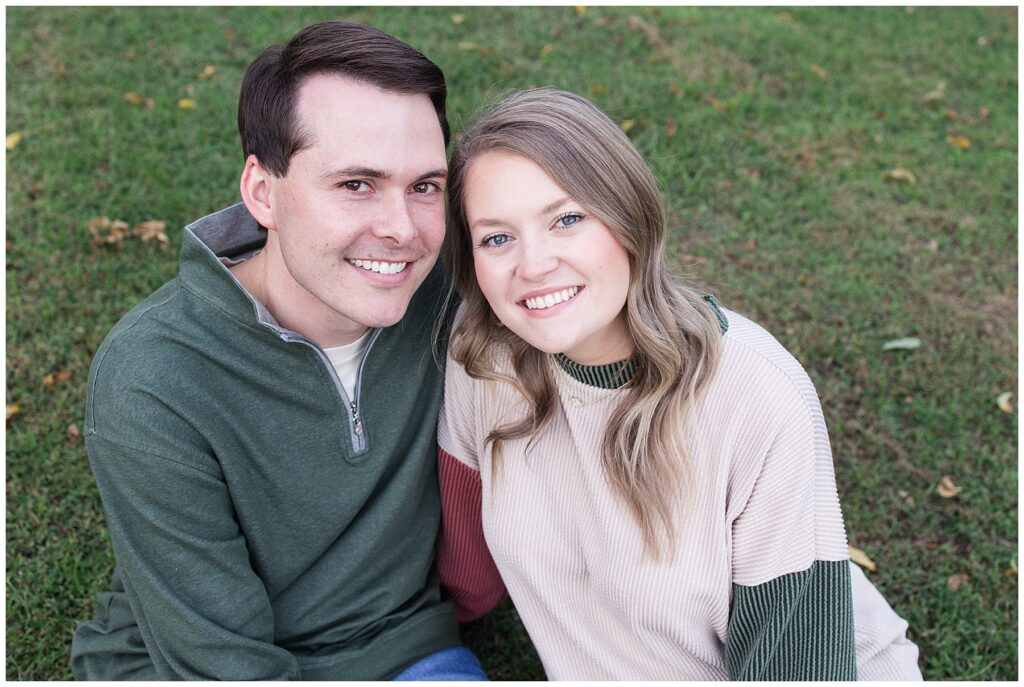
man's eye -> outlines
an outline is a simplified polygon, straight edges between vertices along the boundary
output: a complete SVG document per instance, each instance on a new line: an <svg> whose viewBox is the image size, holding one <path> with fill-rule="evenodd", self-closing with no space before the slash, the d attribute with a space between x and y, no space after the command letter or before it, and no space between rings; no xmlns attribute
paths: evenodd
<svg viewBox="0 0 1024 687"><path fill-rule="evenodd" d="M369 189L369 187L367 183L363 181L357 180L350 181L344 182L343 187L348 190L355 192L363 192Z"/></svg>
<svg viewBox="0 0 1024 687"><path fill-rule="evenodd" d="M421 193L440 192L441 190L440 186L433 182L421 182L413 185L413 190L417 193Z"/></svg>

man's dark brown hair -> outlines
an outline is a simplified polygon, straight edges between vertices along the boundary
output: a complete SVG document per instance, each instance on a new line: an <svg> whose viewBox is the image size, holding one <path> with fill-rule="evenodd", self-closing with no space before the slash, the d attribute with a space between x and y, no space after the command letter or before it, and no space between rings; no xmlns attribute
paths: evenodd
<svg viewBox="0 0 1024 687"><path fill-rule="evenodd" d="M446 86L442 70L418 51L389 35L371 27L340 21L331 21L311 25L301 30L285 45L273 45L262 52L249 66L244 77L239 98L238 121L244 157L254 153L262 166L277 176L286 176L291 156L311 144L296 123L297 93L305 78L315 74L337 74L396 93L428 95L437 114L446 146L449 142L450 131L445 112Z"/></svg>

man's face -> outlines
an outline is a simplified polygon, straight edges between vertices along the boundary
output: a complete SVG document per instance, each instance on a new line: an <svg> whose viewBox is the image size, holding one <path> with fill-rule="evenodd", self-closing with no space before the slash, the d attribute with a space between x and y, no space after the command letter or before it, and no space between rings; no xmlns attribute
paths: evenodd
<svg viewBox="0 0 1024 687"><path fill-rule="evenodd" d="M268 177L268 195L277 241L267 240L268 297L291 323L302 324L300 331L326 332L320 345L337 345L371 327L391 326L402 318L413 294L435 264L444 234L445 147L438 118L427 95L401 95L334 75L315 75L307 79L298 92L296 123L311 145L292 156L286 177Z"/></svg>

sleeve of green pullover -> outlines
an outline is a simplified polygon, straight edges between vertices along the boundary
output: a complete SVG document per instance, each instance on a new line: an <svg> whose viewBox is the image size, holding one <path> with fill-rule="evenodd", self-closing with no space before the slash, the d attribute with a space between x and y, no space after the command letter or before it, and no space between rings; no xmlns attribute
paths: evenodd
<svg viewBox="0 0 1024 687"><path fill-rule="evenodd" d="M275 645L273 612L264 585L251 567L246 542L233 515L233 508L226 483L213 467L201 468L173 458L131 449L92 433L86 438L90 459L103 500L110 534L122 581L144 641L160 679L196 679L241 680L295 679L301 676L295 658L286 650Z"/></svg>

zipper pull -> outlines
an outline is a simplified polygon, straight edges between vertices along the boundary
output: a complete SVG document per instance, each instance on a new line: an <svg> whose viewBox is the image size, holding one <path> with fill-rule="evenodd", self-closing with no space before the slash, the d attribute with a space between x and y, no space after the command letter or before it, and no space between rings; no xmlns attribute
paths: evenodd
<svg viewBox="0 0 1024 687"><path fill-rule="evenodd" d="M350 402L351 409L354 425L354 431L357 436L361 436L363 432L362 422L359 416L357 406L355 402Z"/></svg>

